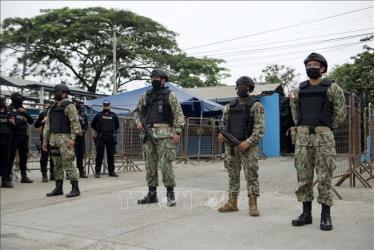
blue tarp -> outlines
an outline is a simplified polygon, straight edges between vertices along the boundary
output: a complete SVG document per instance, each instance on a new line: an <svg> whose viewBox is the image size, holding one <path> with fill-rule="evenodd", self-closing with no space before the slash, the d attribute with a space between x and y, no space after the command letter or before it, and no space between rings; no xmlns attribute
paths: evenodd
<svg viewBox="0 0 375 250"><path fill-rule="evenodd" d="M223 106L217 103L210 101L201 99L192 95L176 84L170 82L166 84L176 95L180 103L183 110L185 116L191 117L193 116L197 117L201 116L208 117L213 117L220 116L223 110ZM85 104L88 106L92 106L95 111L101 111L101 107L104 100L109 100L112 107L116 107L124 109L129 109L131 113L134 111L142 94L143 94L153 86L149 85L132 91L119 94L87 101ZM117 113L122 113L116 110L113 111Z"/></svg>

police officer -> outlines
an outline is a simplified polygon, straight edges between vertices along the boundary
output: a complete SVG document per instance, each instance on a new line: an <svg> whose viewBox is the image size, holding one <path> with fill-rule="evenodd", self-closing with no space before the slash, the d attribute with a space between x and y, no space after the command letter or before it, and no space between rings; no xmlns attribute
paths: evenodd
<svg viewBox="0 0 375 250"><path fill-rule="evenodd" d="M88 128L88 119L82 107L83 103L84 102L79 99L75 98L74 101L75 106L77 110L82 133L77 135L75 143L76 163L77 167L79 171L79 177L82 178L88 178L88 176L86 175L83 163L85 152L85 135Z"/></svg>
<svg viewBox="0 0 375 250"><path fill-rule="evenodd" d="M15 118L10 115L6 106L6 101L5 96L1 95L0 98L0 149L1 147L0 154L0 174L2 177L2 182L1 187L8 188L13 188L13 186L11 178L12 166L9 159L10 153L10 149L9 145L11 144L12 128L15 124Z"/></svg>
<svg viewBox="0 0 375 250"><path fill-rule="evenodd" d="M19 157L19 166L21 173L21 183L32 183L33 181L27 177L27 159L28 151L29 137L27 131L28 124L33 124L33 118L28 114L26 110L22 105L24 98L22 95L16 92L11 95L12 102L9 107L9 110L12 116L15 117L15 124L12 131L13 133L11 144L10 157L10 162L12 166L16 156L16 152L18 149Z"/></svg>
<svg viewBox="0 0 375 250"><path fill-rule="evenodd" d="M180 105L175 94L164 84L168 81L168 76L166 72L160 69L156 69L151 72L152 89L142 95L135 111L136 123L139 130L143 130L141 119L144 119L148 127L151 128L153 135L156 139L156 145L154 145L148 140L144 140L144 150L146 170L146 179L149 190L146 196L142 199L138 200L138 204L154 203L158 202L157 196L158 176L158 166L162 174L162 180L167 190L167 206L176 206L174 187L176 186L175 177L172 166L172 162L175 158L176 154L176 146L180 140L180 134L184 124L184 116Z"/></svg>
<svg viewBox="0 0 375 250"><path fill-rule="evenodd" d="M332 223L330 213L330 208L332 205L332 193L331 179L333 171L336 167L335 158L336 153L334 136L332 130L340 125L345 120L345 100L343 92L339 85L326 78L322 80L322 74L327 72L328 64L325 58L321 55L317 53L311 53L304 61L307 75L309 79L300 83L299 88L290 94L292 114L294 122L297 126L297 130L295 152L295 166L297 173L298 186L296 193L298 201L303 203L303 211L301 215L292 221L292 226L301 226L312 223L311 208L312 210L314 169L317 175L318 189L318 202L322 205L320 228L322 230L332 230Z"/></svg>
<svg viewBox="0 0 375 250"><path fill-rule="evenodd" d="M48 158L50 158L50 180L55 180L54 173L54 164L52 159L50 156L50 149L48 146L48 151L45 151L41 149L43 142L43 131L45 123L47 119L47 113L51 105L54 103L53 100L49 100L44 105L44 109L39 115L37 119L34 124L35 129L36 128L40 128L41 126L40 139L40 148L41 154L40 161L40 165L42 176L42 181L44 182L48 182L47 169L48 162Z"/></svg>
<svg viewBox="0 0 375 250"><path fill-rule="evenodd" d="M224 107L221 127L228 132L241 142L239 146L235 147L225 143L224 163L228 173L229 181L229 198L228 202L219 208L219 212L231 212L238 211L237 201L240 188L240 176L241 166L244 170L245 176L247 183L247 192L249 204L249 214L252 216L259 216L259 211L257 205L257 199L260 194L258 176L258 146L265 132L265 122L264 109L261 103L249 95L254 89L254 82L249 76L241 76L236 82L237 95L239 96ZM219 142L222 143L225 141L223 135L219 132L218 137Z"/></svg>
<svg viewBox="0 0 375 250"><path fill-rule="evenodd" d="M47 114L47 118L43 132L43 142L42 149L47 152L48 148L48 144L50 145L51 155L53 161L55 165L55 174L56 184L55 189L51 192L45 195L50 196L63 195L63 188L64 170L72 185L72 189L70 193L65 196L69 198L72 197L79 196L80 192L78 184L78 176L77 169L73 166L74 156L75 158L74 148L76 136L81 133L81 129L76 108L70 101L66 100L67 97L70 92L68 86L64 84L57 84L54 88L54 98L56 101L51 107Z"/></svg>
<svg viewBox="0 0 375 250"><path fill-rule="evenodd" d="M95 139L96 149L96 156L95 177L100 179L101 168L104 155L104 148L107 152L107 161L109 176L112 177L118 177L118 175L115 171L114 159L116 140L116 136L115 134L119 128L119 120L117 115L110 110L110 103L107 99L103 103L103 110L94 117L91 124L91 128L95 129L96 135Z"/></svg>

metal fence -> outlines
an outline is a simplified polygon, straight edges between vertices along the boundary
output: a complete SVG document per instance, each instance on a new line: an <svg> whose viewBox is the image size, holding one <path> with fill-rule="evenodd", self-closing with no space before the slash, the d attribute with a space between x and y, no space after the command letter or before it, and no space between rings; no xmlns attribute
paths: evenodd
<svg viewBox="0 0 375 250"><path fill-rule="evenodd" d="M333 179L339 179L334 185L339 186L348 178L350 187L356 187L357 180L364 186L370 188L371 186L368 181L372 174L369 169L373 168L371 167L364 167L362 163L363 151L361 146L364 139L362 136L362 129L369 131L369 125L373 124L373 110L372 113L372 118L368 115L362 115L361 103L359 97L350 93L345 93L346 103L346 118L339 128L334 130L335 140L336 140L337 162L337 167L333 175ZM372 142L370 151L373 152L373 144ZM364 176L370 173L370 176ZM371 164L367 165L371 166Z"/></svg>
<svg viewBox="0 0 375 250"><path fill-rule="evenodd" d="M373 176L373 136L374 108L371 104L362 111L359 98L355 94L345 93L346 101L346 118L339 128L334 130L334 135L336 140L337 162L337 168L334 172L333 178L338 180L335 185L339 186L348 178L350 186L356 186L357 180L366 187L371 187L369 181ZM192 163L191 159L199 160L213 161L221 158L223 147L217 142L217 136L219 121L213 118L207 118L187 117L185 120L185 126L182 131L180 144L177 147L177 159L179 162ZM116 165L120 171L139 171L140 169L135 162L143 161L143 153L142 138L140 133L136 126L134 118L126 115L119 115L120 125L119 133L117 135L117 140L115 160ZM29 154L28 169L40 169L39 164L40 129L29 126ZM94 132L90 127L86 133L86 155L84 161L88 173L94 170L95 160L95 146L93 138ZM110 107L116 113L118 112L125 113L130 111L119 107ZM91 107L88 118L90 124L95 114L94 114ZM260 156L264 155L262 151L262 145L260 145ZM104 158L103 164L106 166L106 162Z"/></svg>

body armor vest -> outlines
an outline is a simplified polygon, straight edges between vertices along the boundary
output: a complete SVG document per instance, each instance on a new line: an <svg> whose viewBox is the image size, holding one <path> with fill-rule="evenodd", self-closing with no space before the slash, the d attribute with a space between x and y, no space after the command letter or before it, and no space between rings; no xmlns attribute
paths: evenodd
<svg viewBox="0 0 375 250"><path fill-rule="evenodd" d="M111 112L107 113L109 114L107 115L102 112L99 116L98 125L97 124L99 133L114 133L115 131L115 115Z"/></svg>
<svg viewBox="0 0 375 250"><path fill-rule="evenodd" d="M166 88L164 88L159 91L150 90L146 94L146 120L148 124L149 124L160 123L168 124L173 127L173 117L171 107L169 101L169 95L171 91Z"/></svg>
<svg viewBox="0 0 375 250"><path fill-rule="evenodd" d="M248 138L253 132L254 118L251 114L250 111L252 107L257 100L251 97L247 97L245 103L241 104L237 98L232 101L229 105L228 127L228 132L232 134L236 138L239 140L244 140Z"/></svg>
<svg viewBox="0 0 375 250"><path fill-rule="evenodd" d="M310 85L308 81L305 81L300 84L299 94L298 101L298 125L307 126L325 126L332 127L333 107L332 102L328 100L327 93L327 89L331 86L332 82L328 79L324 79L319 85L314 86Z"/></svg>
<svg viewBox="0 0 375 250"><path fill-rule="evenodd" d="M70 122L68 118L65 113L65 111L66 107L72 102L66 101L64 101L61 106L58 106L57 103L53 104L53 106L52 106L49 114L50 118L50 132L53 133L58 133L67 134L71 133L70 126Z"/></svg>
<svg viewBox="0 0 375 250"><path fill-rule="evenodd" d="M11 132L9 120L9 113L7 112L0 112L0 134L10 134Z"/></svg>

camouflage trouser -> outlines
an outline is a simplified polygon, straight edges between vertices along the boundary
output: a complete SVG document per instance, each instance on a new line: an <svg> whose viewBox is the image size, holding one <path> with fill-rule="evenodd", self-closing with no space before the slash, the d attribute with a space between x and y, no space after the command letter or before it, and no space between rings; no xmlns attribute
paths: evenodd
<svg viewBox="0 0 375 250"><path fill-rule="evenodd" d="M157 143L154 147L148 140L144 145L144 151L146 174L146 178L148 186L154 187L158 186L158 167L159 165L162 175L162 181L165 187L176 187L175 177L172 165L172 161L174 161L176 156L176 148L173 143L171 138L164 138L162 139L157 139Z"/></svg>
<svg viewBox="0 0 375 250"><path fill-rule="evenodd" d="M297 171L298 187L295 193L299 202L312 201L314 198L313 187L314 171L314 167L317 175L318 189L318 202L323 203L329 206L332 206L332 191L331 180L333 172L336 167L335 156L336 155L334 139L333 138L333 134L328 136L320 135L312 135L308 136L310 137L301 135L297 137L297 142L295 150L295 167ZM306 143L309 139L311 143Z"/></svg>
<svg viewBox="0 0 375 250"><path fill-rule="evenodd" d="M259 196L260 194L259 190L258 171L258 161L259 157L258 150L258 146L254 146L250 148L244 152L240 152L237 148L238 147L234 148L234 155L230 155L230 148L227 144L225 147L224 161L224 165L227 170L229 178L229 193L239 193L240 189L240 175L241 167L244 169L245 179L247 182L247 187L248 195L254 195Z"/></svg>
<svg viewBox="0 0 375 250"><path fill-rule="evenodd" d="M51 156L55 166L55 180L64 180L64 169L68 178L69 176L71 180L75 180L78 178L78 174L77 169L73 166L73 162L75 157L74 147L69 147L67 146L69 138L67 134L51 134L50 139Z"/></svg>

